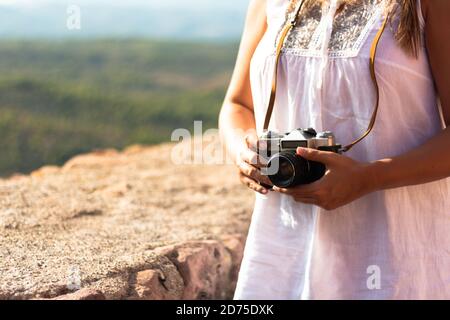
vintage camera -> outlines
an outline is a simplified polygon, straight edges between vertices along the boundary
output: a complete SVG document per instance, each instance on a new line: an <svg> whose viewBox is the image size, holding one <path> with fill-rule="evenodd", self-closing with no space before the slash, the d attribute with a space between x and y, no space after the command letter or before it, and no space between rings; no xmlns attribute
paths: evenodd
<svg viewBox="0 0 450 320"><path fill-rule="evenodd" d="M326 168L324 164L304 159L296 154L296 149L299 147L309 148L340 153L341 145L336 143L334 134L329 131L321 132L317 133L312 127L307 129L298 129L283 135L270 131L265 132L258 140L257 153L267 161L267 166L262 169L262 173L268 176L273 185L283 188L293 187L299 185L311 183L320 179L326 173Z"/></svg>

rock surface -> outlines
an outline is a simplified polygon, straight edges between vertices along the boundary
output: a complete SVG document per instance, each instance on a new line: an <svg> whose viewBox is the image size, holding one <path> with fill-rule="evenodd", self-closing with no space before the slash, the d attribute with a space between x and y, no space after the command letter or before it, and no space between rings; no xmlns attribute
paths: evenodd
<svg viewBox="0 0 450 320"><path fill-rule="evenodd" d="M208 299L231 298L235 284L253 203L253 194L238 184L235 167L224 165L174 165L170 160L173 145L167 144L153 147L134 146L123 151L108 150L77 156L61 167L45 167L29 175L0 180L0 299Z"/></svg>

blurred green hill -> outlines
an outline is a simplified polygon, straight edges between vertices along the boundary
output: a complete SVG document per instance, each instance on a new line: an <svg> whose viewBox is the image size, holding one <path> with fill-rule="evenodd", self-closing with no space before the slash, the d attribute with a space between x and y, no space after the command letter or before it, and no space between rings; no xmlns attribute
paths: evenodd
<svg viewBox="0 0 450 320"><path fill-rule="evenodd" d="M191 128L194 120L204 120L204 129L217 126L217 116L231 72L237 50L237 44L171 42L140 40L74 40L68 41L0 41L0 175L4 176L16 172L28 172L45 164L61 164L73 155L99 148L122 148L133 143L152 144L168 140L174 128Z"/></svg>

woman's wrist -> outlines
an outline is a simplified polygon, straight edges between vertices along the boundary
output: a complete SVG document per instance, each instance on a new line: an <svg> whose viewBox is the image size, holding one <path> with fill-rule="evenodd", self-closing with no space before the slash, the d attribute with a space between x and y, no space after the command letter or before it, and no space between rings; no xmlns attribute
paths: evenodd
<svg viewBox="0 0 450 320"><path fill-rule="evenodd" d="M450 129L447 128L421 146L401 155L396 156L392 158L384 158L367 164L363 174L367 176L372 188L376 191L408 186L422 184L444 179L450 176L450 153L448 148L450 140Z"/></svg>
<svg viewBox="0 0 450 320"><path fill-rule="evenodd" d="M368 180L369 180L369 184L373 192L388 189L390 184L389 181L392 175L391 174L392 167L391 163L391 159L381 159L383 160L378 160L367 164L366 168L366 172Z"/></svg>

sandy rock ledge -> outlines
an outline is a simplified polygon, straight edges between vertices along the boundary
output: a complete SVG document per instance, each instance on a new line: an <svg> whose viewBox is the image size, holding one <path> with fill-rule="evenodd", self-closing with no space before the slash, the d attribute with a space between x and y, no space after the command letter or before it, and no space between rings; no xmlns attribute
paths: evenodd
<svg viewBox="0 0 450 320"><path fill-rule="evenodd" d="M112 150L100 151L75 157L62 167L48 166L27 175L17 175L13 178L0 180L0 299L46 299L69 300L130 299L226 299L232 297L242 256L253 203L253 193L238 184L235 167L224 165L175 165L170 160L173 145L166 144L153 147L134 146L122 152Z"/></svg>
<svg viewBox="0 0 450 320"><path fill-rule="evenodd" d="M233 236L227 236L225 242L212 240L198 241L193 241L157 248L154 252L169 259L158 269L149 269L138 271L123 279L121 285L116 285L117 291L109 290L106 294L102 292L98 285L89 286L80 290L53 298L55 300L103 300L107 298L114 299L153 300L175 300L182 299L186 300L205 299L231 299L236 284L237 276L236 272L240 265L244 244L244 238L238 234ZM227 243L238 244L237 246L227 247Z"/></svg>

